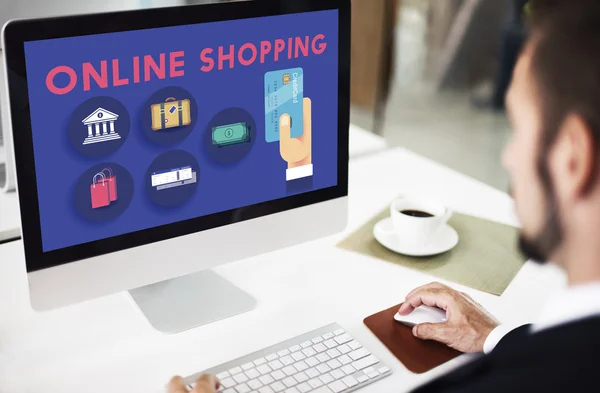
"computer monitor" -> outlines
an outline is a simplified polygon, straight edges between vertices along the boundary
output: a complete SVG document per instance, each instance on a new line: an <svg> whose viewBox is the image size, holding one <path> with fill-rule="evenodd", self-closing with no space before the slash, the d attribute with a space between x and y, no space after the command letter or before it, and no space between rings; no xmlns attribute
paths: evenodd
<svg viewBox="0 0 600 393"><path fill-rule="evenodd" d="M350 42L350 0L265 0L8 22L3 31L8 91L15 154L24 251L32 308L45 310L134 288L130 292L155 328L165 331L178 331L253 308L253 299L206 269L333 234L345 228L347 217Z"/></svg>

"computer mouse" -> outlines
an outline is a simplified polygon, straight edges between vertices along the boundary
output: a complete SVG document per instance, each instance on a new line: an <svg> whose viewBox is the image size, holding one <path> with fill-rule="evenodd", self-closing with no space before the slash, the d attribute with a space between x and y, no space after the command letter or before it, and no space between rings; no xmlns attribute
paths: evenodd
<svg viewBox="0 0 600 393"><path fill-rule="evenodd" d="M411 314L404 316L396 313L394 319L399 322L409 327L412 327L419 324L424 323L442 323L446 321L446 312L438 308L423 305L415 309Z"/></svg>

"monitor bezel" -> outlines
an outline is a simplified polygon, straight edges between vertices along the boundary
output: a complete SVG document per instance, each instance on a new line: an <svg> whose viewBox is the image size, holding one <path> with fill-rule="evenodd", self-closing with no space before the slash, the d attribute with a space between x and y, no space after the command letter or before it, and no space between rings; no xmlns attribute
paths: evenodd
<svg viewBox="0 0 600 393"><path fill-rule="evenodd" d="M284 0L261 0L128 11L27 20L12 21L6 24L3 31L5 59L14 147L23 239L27 272L29 273L128 249L205 231L243 221L348 196L348 158L350 103L350 0L307 0L300 2L291 2ZM43 252L31 123L24 46L26 42L41 40L204 23L319 11L339 10L338 129L338 182L337 186L196 218L47 252Z"/></svg>

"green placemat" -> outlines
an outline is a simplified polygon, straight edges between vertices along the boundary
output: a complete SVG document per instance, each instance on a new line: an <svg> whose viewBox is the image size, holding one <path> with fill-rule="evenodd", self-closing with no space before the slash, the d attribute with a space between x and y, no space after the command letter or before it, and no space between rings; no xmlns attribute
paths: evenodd
<svg viewBox="0 0 600 393"><path fill-rule="evenodd" d="M476 289L500 296L517 274L526 261L516 248L519 230L514 227L462 214L457 213L450 219L449 224L458 231L460 239L459 244L451 251L437 256L422 258L405 256L392 252L376 241L373 235L373 228L377 222L389 216L389 208L387 208L340 243L338 247L377 258L423 272Z"/></svg>

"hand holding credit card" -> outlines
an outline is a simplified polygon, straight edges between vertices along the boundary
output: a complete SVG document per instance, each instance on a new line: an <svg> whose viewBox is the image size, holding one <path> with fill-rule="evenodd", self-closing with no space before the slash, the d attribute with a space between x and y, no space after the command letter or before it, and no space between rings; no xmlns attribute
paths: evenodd
<svg viewBox="0 0 600 393"><path fill-rule="evenodd" d="M286 113L282 114L279 121L280 127L280 152L281 156L288 164L288 169L310 165L312 164L312 101L308 98L303 98L303 114L302 118L303 132L301 136L297 137L292 137L292 119L290 115Z"/></svg>

